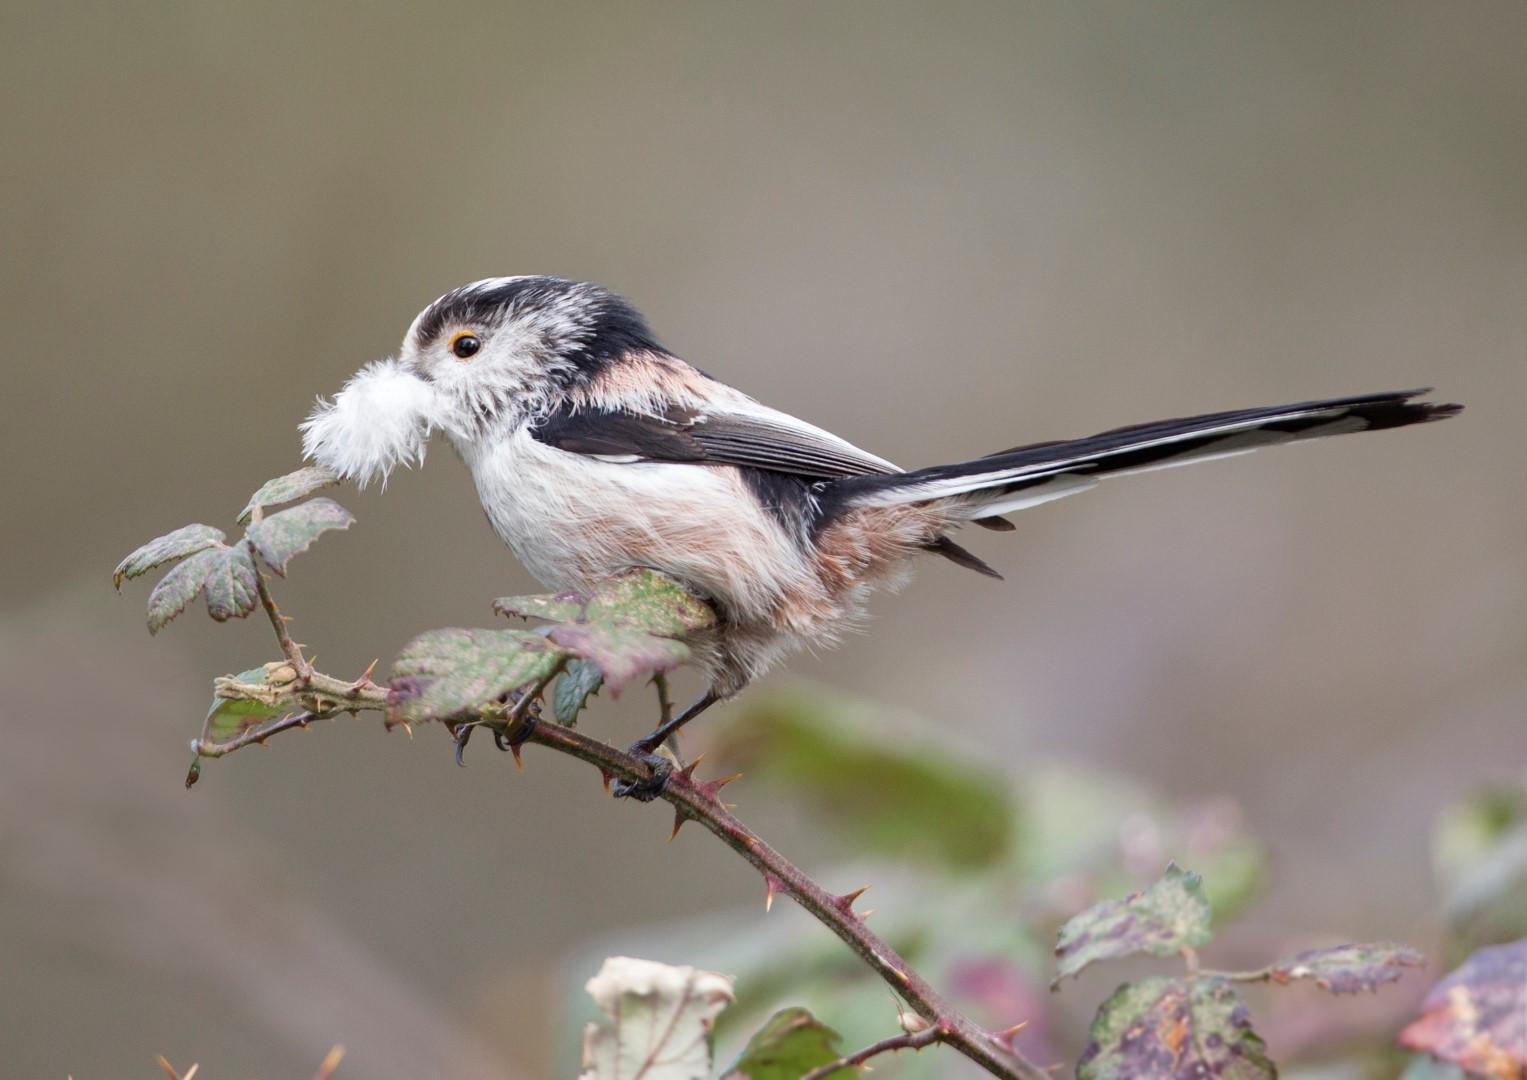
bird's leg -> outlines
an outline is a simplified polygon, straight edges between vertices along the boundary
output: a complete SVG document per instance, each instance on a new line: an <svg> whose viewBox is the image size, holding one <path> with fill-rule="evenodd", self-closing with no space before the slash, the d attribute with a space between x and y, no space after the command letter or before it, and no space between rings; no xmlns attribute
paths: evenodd
<svg viewBox="0 0 1527 1080"><path fill-rule="evenodd" d="M721 696L711 690L676 717L667 720L647 736L632 744L628 752L643 762L651 772L651 776L645 781L622 781L613 788L613 795L618 798L629 797L644 802L657 798L665 789L672 771L671 763L654 752L680 729L718 701Z"/></svg>

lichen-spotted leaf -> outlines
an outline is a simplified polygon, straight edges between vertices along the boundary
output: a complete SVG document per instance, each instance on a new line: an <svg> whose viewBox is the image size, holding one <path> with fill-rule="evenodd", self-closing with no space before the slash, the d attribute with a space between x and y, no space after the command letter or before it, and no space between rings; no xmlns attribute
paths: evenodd
<svg viewBox="0 0 1527 1080"><path fill-rule="evenodd" d="M1527 938L1517 942L1480 949L1431 989L1422 1003L1422 1015L1400 1032L1400 1045L1458 1066L1469 1074L1499 1080L1518 1080L1527 1075Z"/></svg>
<svg viewBox="0 0 1527 1080"><path fill-rule="evenodd" d="M606 1019L585 1026L580 1080L706 1080L711 1074L711 1038L716 1016L734 1000L731 979L717 973L623 957L607 958L597 975L590 979L585 987Z"/></svg>
<svg viewBox="0 0 1527 1080"><path fill-rule="evenodd" d="M1100 1008L1090 1028L1088 1042L1077 1064L1077 1080L1178 1080L1182 1078L1226 1078L1230 1080L1268 1080L1277 1076L1277 1069L1265 1053L1265 1042L1253 1031L1246 1006L1227 981L1219 978L1151 978L1121 986Z"/></svg>
<svg viewBox="0 0 1527 1080"><path fill-rule="evenodd" d="M1211 909L1204 895L1201 878L1172 864L1155 884L1120 901L1104 901L1067 921L1061 928L1056 948L1057 974L1051 985L1057 985L1064 977L1077 974L1092 962L1144 952L1160 956L1174 955L1187 947L1197 947L1209 941Z"/></svg>
<svg viewBox="0 0 1527 1080"><path fill-rule="evenodd" d="M119 590L123 580L137 577L163 564L219 544L225 539L225 534L216 528L201 524L191 524L150 541L127 556L116 568L113 574L113 585Z"/></svg>
<svg viewBox="0 0 1527 1080"><path fill-rule="evenodd" d="M228 548L216 547L195 552L165 575L153 588L147 602L147 625L151 634L155 634L183 611L203 589L213 566L220 561L221 555Z"/></svg>
<svg viewBox="0 0 1527 1080"><path fill-rule="evenodd" d="M552 696L553 712L556 721L567 726L574 726L581 711L585 706L588 698L597 692L602 682L600 670L594 665L582 660L576 659L569 661L563 673L559 676Z"/></svg>
<svg viewBox="0 0 1527 1080"><path fill-rule="evenodd" d="M841 1056L836 1047L840 1037L836 1031L819 1021L806 1008L792 1007L777 1011L751 1038L739 1057L723 1074L723 1080L796 1080L812 1070L837 1061ZM840 1069L829 1075L846 1080L856 1075L856 1069Z"/></svg>
<svg viewBox="0 0 1527 1080"><path fill-rule="evenodd" d="M631 569L600 582L588 596L571 593L543 596L505 597L495 602L494 609L502 614L552 621L544 634L569 653L596 667L613 694L637 678L664 672L689 660L690 650L683 637L713 625L715 616L712 610L671 578L647 569Z"/></svg>
<svg viewBox="0 0 1527 1080"><path fill-rule="evenodd" d="M213 549L205 580L206 599L209 615L217 621L246 617L258 603L255 565L245 545L239 545Z"/></svg>
<svg viewBox="0 0 1527 1080"><path fill-rule="evenodd" d="M1402 975L1404 968L1424 965L1424 958L1417 950L1401 944L1382 942L1363 944L1350 944L1306 951L1276 965L1271 970L1271 979L1284 984L1296 979L1313 979L1319 987L1335 994L1354 994L1360 991L1376 991L1381 984L1397 981Z"/></svg>
<svg viewBox="0 0 1527 1080"><path fill-rule="evenodd" d="M277 573L283 576L291 559L305 550L324 532L335 529L347 529L354 521L353 515L338 503L326 498L317 498L272 515L250 525L245 534L265 562Z"/></svg>
<svg viewBox="0 0 1527 1080"><path fill-rule="evenodd" d="M237 519L238 524L246 524L251 518L255 510L279 505L299 499L317 490L340 482L338 477L327 469L320 466L308 466L268 481L253 494Z"/></svg>
<svg viewBox="0 0 1527 1080"><path fill-rule="evenodd" d="M408 643L394 663L389 696L389 712L393 719L411 722L446 718L494 701L502 694L533 684L551 675L565 655L538 633L522 630L443 629L423 633Z"/></svg>

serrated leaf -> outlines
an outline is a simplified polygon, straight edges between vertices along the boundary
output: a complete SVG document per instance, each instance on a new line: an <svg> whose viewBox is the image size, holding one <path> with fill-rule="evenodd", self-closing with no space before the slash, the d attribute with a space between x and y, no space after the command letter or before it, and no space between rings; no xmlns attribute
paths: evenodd
<svg viewBox="0 0 1527 1080"><path fill-rule="evenodd" d="M570 661L558 679L552 696L553 714L557 722L570 727L575 726L579 714L586 704L588 698L597 693L602 683L602 677L598 667L583 660L575 659Z"/></svg>
<svg viewBox="0 0 1527 1080"><path fill-rule="evenodd" d="M1271 978L1282 985L1296 979L1313 979L1319 987L1335 994L1375 991L1380 985L1398 980L1403 975L1403 968L1425 965L1424 957L1416 950L1402 944L1383 942L1364 944L1348 944L1303 952L1272 967Z"/></svg>
<svg viewBox="0 0 1527 1080"><path fill-rule="evenodd" d="M948 753L931 735L927 738L886 738L884 710L860 706L824 692L775 695L749 698L744 713L721 733L718 751L749 776L811 802L815 813L859 852L919 861L946 869L969 870L989 866L1008 853L1016 817L1009 788L1002 775Z"/></svg>
<svg viewBox="0 0 1527 1080"><path fill-rule="evenodd" d="M716 1016L734 1000L731 980L721 974L623 957L607 958L600 971L585 987L607 1019L585 1027L580 1080L707 1080L711 1065L711 1034Z"/></svg>
<svg viewBox="0 0 1527 1080"><path fill-rule="evenodd" d="M251 524L245 534L265 562L277 573L283 576L291 559L305 550L324 532L336 529L347 529L355 520L350 512L332 500L325 498L316 498Z"/></svg>
<svg viewBox="0 0 1527 1080"><path fill-rule="evenodd" d="M178 559L221 543L226 537L222 531L207 525L191 524L150 541L127 556L116 568L113 574L113 584L119 591L122 580L137 577L167 562Z"/></svg>
<svg viewBox="0 0 1527 1080"><path fill-rule="evenodd" d="M1527 1074L1527 939L1513 943L1480 949L1428 993L1422 1004L1422 1015L1401 1031L1398 1041L1407 1049L1427 1053L1440 1060L1457 1065L1471 1075L1510 1080L1518 1080Z"/></svg>
<svg viewBox="0 0 1527 1080"><path fill-rule="evenodd" d="M279 505L299 499L317 490L340 483L339 478L325 468L318 466L308 466L268 481L253 494L237 519L238 524L246 524L251 518L255 509Z"/></svg>
<svg viewBox="0 0 1527 1080"><path fill-rule="evenodd" d="M247 616L258 603L256 569L247 548L241 544L235 546L213 549L205 580L206 601L210 617L219 622Z"/></svg>
<svg viewBox="0 0 1527 1080"><path fill-rule="evenodd" d="M547 677L563 659L563 654L541 635L527 630L490 630L446 629L425 632L409 642L394 663L389 708L394 718L412 722L446 718L490 702L509 691L521 688Z"/></svg>
<svg viewBox="0 0 1527 1080"><path fill-rule="evenodd" d="M1100 1007L1089 1032L1089 1040L1077 1066L1077 1080L1175 1080L1180 1077L1216 1077L1234 1080L1262 1080L1277 1077L1277 1069L1265 1053L1265 1043L1252 1029L1246 1006L1227 981L1219 978L1152 978L1123 985Z"/></svg>
<svg viewBox="0 0 1527 1080"><path fill-rule="evenodd" d="M739 1057L724 1073L725 1080L796 1080L812 1070L832 1063L842 1057L836 1047L840 1039L838 1033L815 1018L806 1008L792 1007L777 1011L749 1041ZM853 1069L840 1069L829 1076L846 1078L856 1075Z"/></svg>
<svg viewBox="0 0 1527 1080"><path fill-rule="evenodd" d="M603 581L587 596L574 593L500 598L493 606L501 614L553 621L544 634L569 653L597 667L613 694L637 678L665 672L687 661L691 652L681 638L713 625L715 613L671 578L647 569L631 569Z"/></svg>
<svg viewBox="0 0 1527 1080"><path fill-rule="evenodd" d="M228 548L218 547L196 552L169 572L156 584L147 601L147 625L151 634L155 634L183 611L203 589L209 574Z"/></svg>
<svg viewBox="0 0 1527 1080"><path fill-rule="evenodd" d="M1051 985L1057 985L1064 977L1077 974L1092 962L1144 952L1160 956L1174 955L1186 947L1198 947L1211 939L1210 923L1211 911L1199 875L1178 868L1174 862L1155 884L1120 901L1104 901L1067 921L1061 928L1056 948L1057 974Z"/></svg>
<svg viewBox="0 0 1527 1080"><path fill-rule="evenodd" d="M231 699L215 696L205 720L200 741L205 746L214 747L229 742L253 728L280 717L290 710L284 707L248 699ZM262 686L269 685L269 670L265 665L232 676L239 683Z"/></svg>

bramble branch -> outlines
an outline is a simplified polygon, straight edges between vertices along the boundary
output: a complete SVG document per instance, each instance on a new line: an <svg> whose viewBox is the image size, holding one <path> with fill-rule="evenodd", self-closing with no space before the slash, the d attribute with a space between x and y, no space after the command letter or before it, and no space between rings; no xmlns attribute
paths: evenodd
<svg viewBox="0 0 1527 1080"><path fill-rule="evenodd" d="M703 781L694 776L698 760L673 773L661 795L675 810L674 833L687 821L697 821L762 874L769 904L777 892L790 897L858 954L927 1025L914 1035L898 1036L861 1051L846 1063L852 1066L877 1053L944 1042L996 1077L1041 1080L1049 1075L1011 1049L1010 1034L983 1030L944 999L886 942L871 931L852 905L863 889L839 896L824 889L733 815L717 794L735 776ZM311 669L288 634L263 576L257 569L259 596L287 660L267 666L265 682L244 682L230 676L216 681L215 694L224 701L250 701L271 709L290 705L294 712L215 746L193 743L197 755L212 757L339 713L372 710L389 713L390 691L364 676L349 682ZM551 683L551 674L543 675L509 710L475 710L444 720L449 726L486 726L517 755L521 746L535 744L573 757L597 767L607 788L613 780L641 782L653 778L649 766L640 759L563 724L533 717L531 705Z"/></svg>

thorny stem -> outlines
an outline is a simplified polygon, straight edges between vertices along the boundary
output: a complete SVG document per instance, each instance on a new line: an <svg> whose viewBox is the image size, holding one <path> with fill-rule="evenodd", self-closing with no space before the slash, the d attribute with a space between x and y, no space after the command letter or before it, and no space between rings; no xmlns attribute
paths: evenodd
<svg viewBox="0 0 1527 1080"><path fill-rule="evenodd" d="M1230 982L1252 983L1269 981L1272 977L1276 965L1270 965L1263 968L1249 971L1233 972L1205 969L1198 969L1192 973L1200 977L1223 979Z"/></svg>
<svg viewBox="0 0 1527 1080"><path fill-rule="evenodd" d="M1048 1073L1019 1054L1002 1035L983 1030L944 999L852 909L857 893L838 896L828 892L736 818L718 798L718 790L733 777L712 781L695 780L693 765L673 773L661 796L676 808L675 833L685 820L698 821L763 875L770 903L777 892L788 896L856 952L927 1024L919 1033L878 1042L869 1052L942 1043L950 1045L992 1075L1010 1080L1048 1080ZM226 698L293 702L306 711L215 745L192 743L197 755L217 758L239 747L341 711L387 710L388 691L363 677L351 683L312 670L288 636L262 577L259 581L260 596L290 662L298 674L285 684L247 685L228 679L218 680L216 694ZM516 707L511 735L519 742L544 746L596 766L607 786L611 780L646 781L652 777L648 766L636 757L568 727L543 719L526 731L520 721L525 714ZM520 702L525 707L547 684L543 681Z"/></svg>
<svg viewBox="0 0 1527 1080"><path fill-rule="evenodd" d="M286 619L280 613L270 592L264 575L250 546L251 561L255 564L255 575L259 599L269 618L275 634L284 654L293 667L299 681L305 684L310 681L314 673L311 664L304 656L300 647L291 637L286 625Z"/></svg>
<svg viewBox="0 0 1527 1080"><path fill-rule="evenodd" d="M919 1050L924 1047L942 1041L938 1028L931 1026L914 1033L905 1033L884 1039L826 1065L820 1066L803 1075L800 1080L824 1080L842 1069L864 1067L868 1060L883 1053L909 1049Z"/></svg>

